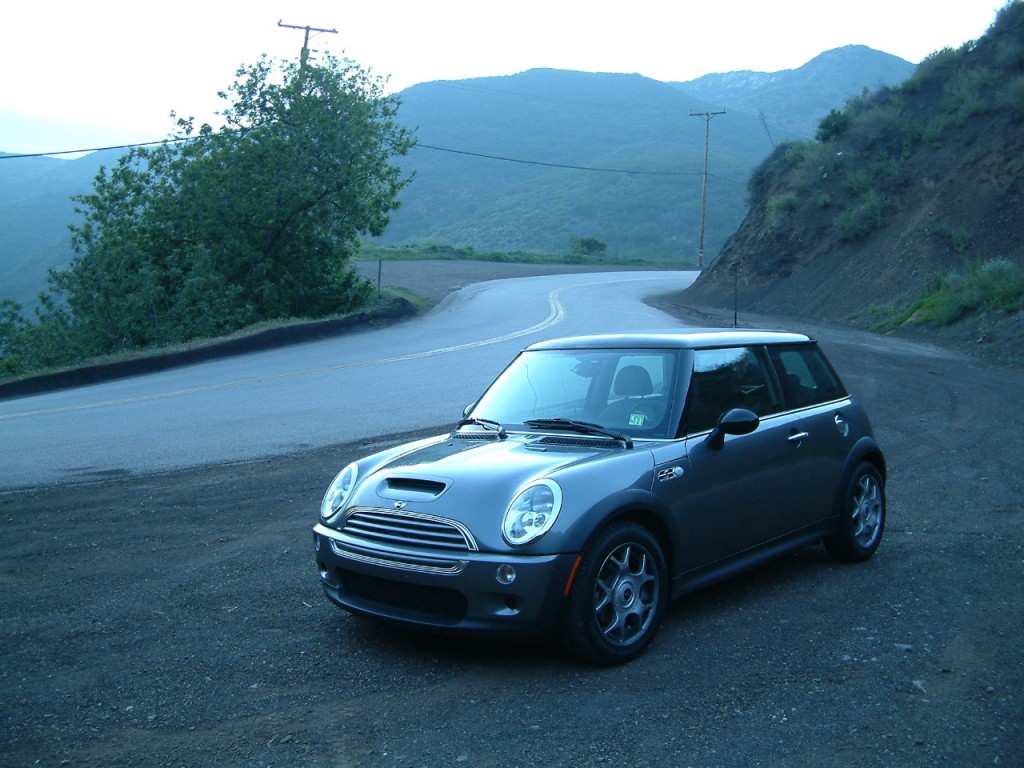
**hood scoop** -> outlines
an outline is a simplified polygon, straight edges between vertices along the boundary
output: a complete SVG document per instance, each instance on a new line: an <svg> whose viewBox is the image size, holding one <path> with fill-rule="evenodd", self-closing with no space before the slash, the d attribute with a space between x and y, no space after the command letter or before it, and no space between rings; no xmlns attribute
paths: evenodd
<svg viewBox="0 0 1024 768"><path fill-rule="evenodd" d="M418 477L390 476L382 480L378 488L378 495L384 498L409 501L430 501L441 495L449 487L446 482L434 479Z"/></svg>

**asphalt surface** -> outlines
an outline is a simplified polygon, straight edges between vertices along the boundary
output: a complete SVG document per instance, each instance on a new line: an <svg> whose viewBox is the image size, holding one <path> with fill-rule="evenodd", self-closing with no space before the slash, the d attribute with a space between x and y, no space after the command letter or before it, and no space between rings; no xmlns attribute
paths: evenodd
<svg viewBox="0 0 1024 768"><path fill-rule="evenodd" d="M1023 378L1019 369L994 368L944 350L831 327L802 325L819 337L847 385L866 405L890 464L888 527L880 551L867 565L834 564L819 545L675 603L648 654L622 668L594 668L570 661L545 640L523 644L444 639L389 628L339 612L320 594L310 536L321 494L335 472L353 458L413 435L394 435L282 457L159 474L120 477L0 493L0 765L195 766L1024 766L1024 545L1021 534ZM773 318L742 318L751 324L772 325Z"/></svg>

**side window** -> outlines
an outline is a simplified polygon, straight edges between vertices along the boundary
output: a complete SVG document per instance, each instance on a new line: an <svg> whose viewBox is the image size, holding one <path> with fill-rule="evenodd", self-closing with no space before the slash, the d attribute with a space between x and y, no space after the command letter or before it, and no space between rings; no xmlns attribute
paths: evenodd
<svg viewBox="0 0 1024 768"><path fill-rule="evenodd" d="M695 351L686 413L684 417L686 431L690 433L713 429L722 414L733 408L745 408L762 417L781 410L781 400L770 371L770 365L762 349L757 347L732 348Z"/></svg>
<svg viewBox="0 0 1024 768"><path fill-rule="evenodd" d="M781 386L788 407L793 408L805 407L837 399L846 396L845 390L821 351L813 344L791 347L780 347L772 350L771 355L777 367Z"/></svg>

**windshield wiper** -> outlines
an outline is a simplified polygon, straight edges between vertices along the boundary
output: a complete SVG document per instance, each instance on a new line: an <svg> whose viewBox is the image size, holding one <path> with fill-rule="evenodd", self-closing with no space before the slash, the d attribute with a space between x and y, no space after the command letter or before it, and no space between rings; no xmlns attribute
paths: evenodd
<svg viewBox="0 0 1024 768"><path fill-rule="evenodd" d="M623 442L626 448L633 449L633 441L629 436L609 430L598 424L570 419L562 418L543 418L524 421L526 426L539 429L550 429L571 431L583 434L596 435L607 437Z"/></svg>
<svg viewBox="0 0 1024 768"><path fill-rule="evenodd" d="M498 439L503 440L507 438L507 433L503 427L499 422L493 420L481 418L469 417L471 418L465 418L459 421L456 426L456 430L464 426L478 426L482 428L496 432Z"/></svg>

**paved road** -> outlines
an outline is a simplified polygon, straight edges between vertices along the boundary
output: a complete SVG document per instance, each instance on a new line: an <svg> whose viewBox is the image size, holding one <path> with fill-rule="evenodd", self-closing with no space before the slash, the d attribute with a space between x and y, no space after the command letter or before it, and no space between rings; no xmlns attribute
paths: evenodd
<svg viewBox="0 0 1024 768"><path fill-rule="evenodd" d="M680 325L677 321L641 302L645 295L687 287L697 274L688 272L618 272L543 276L481 283L459 290L423 318L402 325L71 390L0 402L0 489L169 469L270 456L454 421L520 348L533 341L560 335Z"/></svg>
<svg viewBox="0 0 1024 768"><path fill-rule="evenodd" d="M337 469L398 435L360 439L281 457L0 492L0 766L224 766L576 768L583 766L909 768L1024 765L1024 538L1022 532L1024 383L1019 370L996 369L931 347L787 319L740 317L741 323L809 330L820 338L851 390L865 402L890 463L888 526L879 554L865 565L839 566L817 545L675 603L648 654L623 667L595 669L568 661L545 642L518 644L443 639L385 628L334 609L321 594L309 535L324 487ZM314 381L341 403L327 434L356 430L366 409L344 399L342 388L360 372L379 385L434 360L445 368L446 402L464 400L463 381L493 376L493 361L532 339L533 333L456 353L414 354L496 338L560 319L536 335L578 331L592 309L599 328L675 322L616 300L631 283L606 286L577 303L576 287L554 296L568 314L562 318L547 300L553 284L543 283L536 291L503 296L474 288L457 302L481 298L497 326L485 333L455 321L456 301L421 321L457 334L422 338L419 346L381 348L370 334L335 340L341 349L363 345L362 366L340 369L341 353L317 344L319 365L294 362L268 373L237 359L205 383L223 404L250 402L217 428L262 438L264 403L285 382L318 399ZM196 383L185 373L148 393L177 406L159 420L123 432L162 444L166 432L197 430L191 414L206 395L174 395ZM123 406L105 406L90 387L67 401L45 400L49 408L83 406L99 431ZM374 417L407 424L415 416L451 423L447 405L376 407ZM121 468L100 439L92 466ZM326 406L309 402L303 428L312 433ZM142 390L103 390L105 399L144 400ZM528 322L509 320L515 304L532 307ZM412 379L401 393L412 397L426 384ZM284 435L281 451L307 438ZM14 434L7 418L2 439Z"/></svg>

